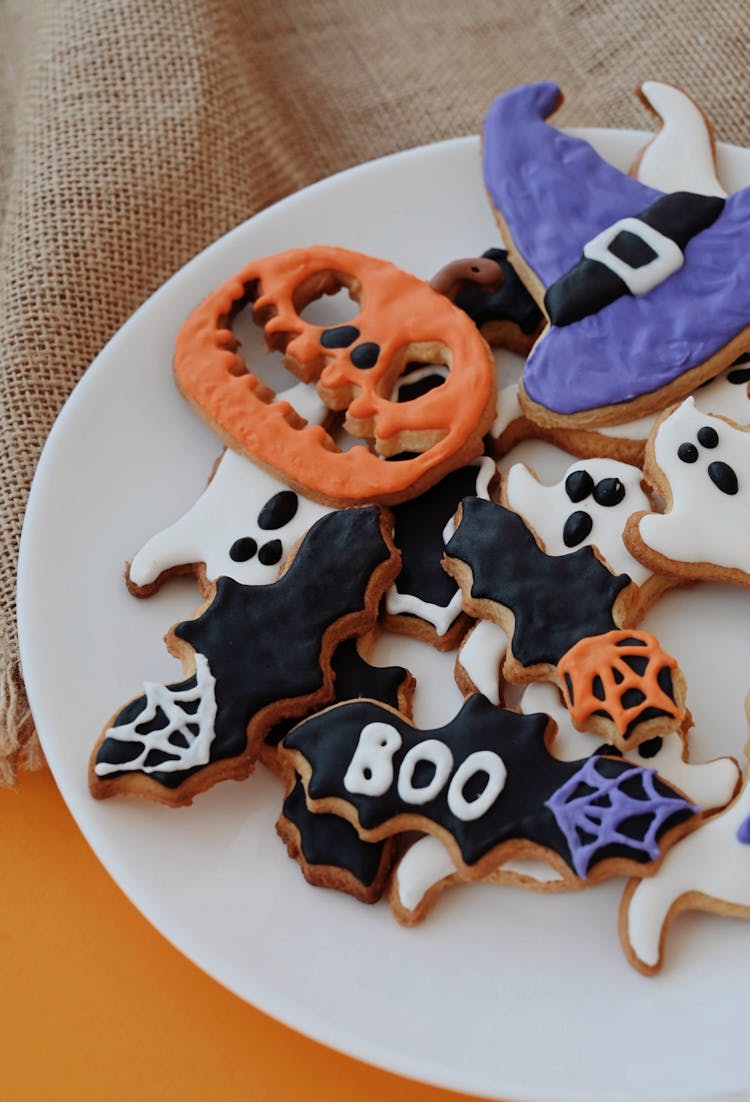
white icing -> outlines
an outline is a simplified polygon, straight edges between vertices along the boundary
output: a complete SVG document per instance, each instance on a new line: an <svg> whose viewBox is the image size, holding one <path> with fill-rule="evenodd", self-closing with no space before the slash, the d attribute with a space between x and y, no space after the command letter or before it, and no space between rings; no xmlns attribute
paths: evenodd
<svg viewBox="0 0 750 1102"><path fill-rule="evenodd" d="M518 397L518 383L513 383L502 387L498 390L497 414L490 430L490 435L495 438L499 438L512 422L523 416Z"/></svg>
<svg viewBox="0 0 750 1102"><path fill-rule="evenodd" d="M501 757L491 750L481 750L472 753L464 760L454 774L449 787L447 797L448 807L453 815L463 821L474 821L483 816L494 803L504 788L507 777L507 769ZM475 775L482 772L488 776L485 786L479 795L473 800L467 800L464 796L464 788Z"/></svg>
<svg viewBox="0 0 750 1102"><path fill-rule="evenodd" d="M467 636L459 651L458 662L468 676L474 686L495 705L500 705L500 669L507 650L507 635L501 627L488 620L478 622Z"/></svg>
<svg viewBox="0 0 750 1102"><path fill-rule="evenodd" d="M705 118L693 100L678 88L661 82L645 82L639 89L662 120L662 127L656 138L647 145L641 157L637 177L642 183L665 192L688 191L704 195L726 197L727 193L717 179L711 137Z"/></svg>
<svg viewBox="0 0 750 1102"><path fill-rule="evenodd" d="M723 808L732 797L740 776L738 767L732 758L721 758L705 763L693 763L683 760L684 748L680 734L676 730L662 736L662 744L658 752L648 757L640 753L638 747L631 748L622 755L626 760L641 767L655 769L662 778L685 794L690 801L705 809ZM576 730L562 701L557 687L551 683L531 683L526 687L521 702L521 709L524 715L545 713L553 718L557 725L557 731L549 752L559 760L568 762L580 760L589 756L602 741L597 736Z"/></svg>
<svg viewBox="0 0 750 1102"><path fill-rule="evenodd" d="M543 486L524 464L515 464L507 473L506 490L509 506L523 517L541 539L548 554L557 556L572 553L580 547L591 545L597 548L615 573L625 573L640 586L652 575L649 570L630 555L622 540L622 533L630 514L652 508L649 500L641 488L642 472L634 466L609 459L590 459L577 461L567 469L559 482L551 486ZM596 483L609 478L619 479L625 490L623 499L618 505L600 506L591 493L580 502L572 502L566 493L565 481L575 471L586 471ZM593 526L589 536L575 547L567 547L563 540L563 528L568 517L575 512L584 512L592 518Z"/></svg>
<svg viewBox="0 0 750 1102"><path fill-rule="evenodd" d="M746 783L739 797L728 809L709 820L669 850L655 875L640 881L630 901L627 914L627 937L633 952L645 965L654 966L658 963L661 932L672 904L688 892L698 892L724 903L750 908L750 846L737 840L737 830L750 812L750 786Z"/></svg>
<svg viewBox="0 0 750 1102"><path fill-rule="evenodd" d="M402 744L401 734L392 725L377 721L366 725L361 731L358 743L343 780L344 786L349 793L373 796L380 796L386 793L393 782L394 774L392 758Z"/></svg>
<svg viewBox="0 0 750 1102"><path fill-rule="evenodd" d="M671 509L663 514L647 514L639 523L640 535L646 546L674 561L690 563L706 563L750 573L750 434L698 409L692 398L688 398L660 425L655 438L655 460L669 483L673 500ZM708 466L719 461L728 464L736 475L740 491L732 495L720 491L709 478ZM697 432L704 426L715 428L719 438L718 447L708 448L698 443ZM678 458L678 448L685 443L693 444L699 453L696 462L688 463Z"/></svg>
<svg viewBox="0 0 750 1102"><path fill-rule="evenodd" d="M444 364L427 364L415 369L410 372L399 377L394 386L391 396L391 401L398 403L401 389L409 385L413 385L427 378L434 376L438 376L443 379L447 379L450 369Z"/></svg>
<svg viewBox="0 0 750 1102"><path fill-rule="evenodd" d="M627 217L619 220L586 243L583 249L583 256L603 264L622 280L632 295L647 294L683 266L685 257L678 245L653 227L637 218ZM633 267L610 251L609 247L620 232L627 232L639 238L654 251L655 255L651 261L639 267Z"/></svg>
<svg viewBox="0 0 750 1102"><path fill-rule="evenodd" d="M147 541L133 559L130 568L130 579L138 587L153 583L164 571L186 564L204 563L209 582L225 575L245 585L269 584L278 578L280 564L294 545L319 518L331 511L330 507L309 500L298 494L298 510L288 524L277 530L261 530L256 520L264 504L277 493L290 489L287 485L240 454L227 450L222 457L210 482L194 505L176 522ZM254 538L259 548L271 540L280 539L283 548L281 559L270 565L263 565L257 553L246 562L235 562L228 553L235 541L244 537ZM317 397L314 390L305 384L300 384L277 396L290 401L299 412L317 423L330 413Z"/></svg>
<svg viewBox="0 0 750 1102"><path fill-rule="evenodd" d="M300 382L277 394L275 401L288 401L297 414L309 424L323 424L331 415L331 411L320 398L315 387L310 384Z"/></svg>
<svg viewBox="0 0 750 1102"><path fill-rule="evenodd" d="M424 620L432 625L437 636L444 636L460 613L462 606L462 594L458 588L447 605L443 606L426 601L412 594L400 593L395 582L386 593L385 606L387 613L391 615L409 614ZM470 464L478 469L474 495L489 500L489 484L496 471L495 462L487 457L481 457ZM447 518L442 540L447 543L455 529L455 521L453 516Z"/></svg>
<svg viewBox="0 0 750 1102"><path fill-rule="evenodd" d="M431 887L455 873L456 867L443 843L431 835L426 835L416 841L402 857L396 869L394 882L396 887L400 904L405 909L411 911L415 910Z"/></svg>
<svg viewBox="0 0 750 1102"><path fill-rule="evenodd" d="M96 762L95 773L100 776L129 771L170 773L208 764L210 749L215 734L214 725L216 715L215 682L205 656L196 652L195 659L196 686L180 690L172 690L161 684L153 682L144 683L146 706L131 723L107 729L104 738L123 743L142 744L142 750L139 755L124 763ZM155 718L160 709L167 721L165 726L148 733L141 733L137 730ZM168 754L170 759L151 765L144 764L152 751ZM185 711L180 705L199 701L195 711ZM169 738L177 734L186 745L177 745Z"/></svg>
<svg viewBox="0 0 750 1102"><path fill-rule="evenodd" d="M456 873L456 868L445 845L435 836L426 835L416 841L402 857L395 871L394 882L400 906L407 911L415 911L430 889ZM563 877L543 860L527 858L516 858L503 863L498 870L516 873L541 884L562 881Z"/></svg>
<svg viewBox="0 0 750 1102"><path fill-rule="evenodd" d="M412 747L405 756L399 770L398 783L398 795L404 802L416 805L422 805L435 798L445 785L453 768L453 756L449 748L443 743L435 739L429 739ZM434 767L433 775L428 785L420 787L413 786L413 777L415 769L420 762L426 762Z"/></svg>

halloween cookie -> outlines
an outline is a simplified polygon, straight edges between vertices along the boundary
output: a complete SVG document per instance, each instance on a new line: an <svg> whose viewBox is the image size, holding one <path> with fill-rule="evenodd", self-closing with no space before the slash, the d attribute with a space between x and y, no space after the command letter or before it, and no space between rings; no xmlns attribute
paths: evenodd
<svg viewBox="0 0 750 1102"><path fill-rule="evenodd" d="M307 881L313 885L337 889L368 903L376 901L381 895L388 878L395 853L395 839L378 842L364 842L350 822L335 815L313 813L308 809L303 786L297 773L288 775L286 795L276 827L277 832L286 845L289 856L298 862ZM402 667L375 667L361 657L358 640L350 639L337 646L331 661L336 703L365 696L386 703L409 716L415 682L411 674ZM286 720L272 729L265 737L263 760L270 764L267 748L276 746L295 724L296 720Z"/></svg>
<svg viewBox="0 0 750 1102"><path fill-rule="evenodd" d="M623 541L623 533L628 519L634 512L652 510L655 506L642 489L643 475L639 468L609 459L594 458L572 464L555 485L543 486L532 471L523 464L512 465L503 481L502 501L520 515L535 534L547 555L562 555L584 546L594 546L613 572L627 575L634 585L629 593L630 622L637 621L650 604L673 582L652 572L630 554Z"/></svg>
<svg viewBox="0 0 750 1102"><path fill-rule="evenodd" d="M661 120L659 133L641 150L629 173L645 185L667 192L689 192L726 198L728 194L717 177L715 136L711 122L698 104L680 88L664 82L646 81L639 86L637 93L646 107Z"/></svg>
<svg viewBox="0 0 750 1102"><path fill-rule="evenodd" d="M280 719L304 713L333 697L332 652L343 640L373 628L379 600L398 570L398 557L390 537L391 519L375 507L328 512L309 530L285 573L274 584L247 586L227 576L219 579L211 596L193 619L177 624L167 635L168 650L183 661L183 680L170 686L147 683L144 694L130 701L107 724L92 754L89 773L91 793L99 799L118 794L138 795L172 805L189 804L195 795L222 779L243 778L252 771L266 732Z"/></svg>
<svg viewBox="0 0 750 1102"><path fill-rule="evenodd" d="M282 743L304 781L310 808L342 815L354 823L362 837L374 840L411 830L426 831L443 841L462 879L479 880L509 859L542 858L570 882L594 882L629 868L644 873L665 847L692 824L696 809L652 773L615 758L598 757L575 763L558 762L546 749L554 727L545 715L525 716L495 707L479 694L468 699L457 716L442 728L420 732L394 710L366 701L336 705L300 724Z"/></svg>
<svg viewBox="0 0 750 1102"><path fill-rule="evenodd" d="M645 742L622 755L632 764L655 771L663 781L686 795L687 799L707 812L725 807L734 795L740 780L739 768L733 758L721 758L705 763L690 763L681 730L675 730L662 737ZM463 882L445 846L435 837L427 835L415 841L399 859L394 869L389 890L389 898L396 917L405 925L414 925L424 919L439 895L447 888ZM559 760L580 762L594 754L613 754L612 747L600 744L589 734L576 730L562 702L558 689L553 684L537 682L526 686L520 704L523 715L546 714L556 722L557 730L548 747L550 754ZM528 858L507 861L485 878L486 882L517 886L544 892L568 890L575 885L545 860Z"/></svg>
<svg viewBox="0 0 750 1102"><path fill-rule="evenodd" d="M284 483L242 455L227 449L215 464L208 485L195 503L182 517L147 541L126 568L126 581L131 592L138 597L151 596L170 575L194 572L205 595L218 578L224 576L246 585L265 584L276 580L281 562L286 560L292 548L317 519L330 510L292 490ZM300 383L280 395L309 424L323 424L332 415L311 386Z"/></svg>
<svg viewBox="0 0 750 1102"><path fill-rule="evenodd" d="M550 323L530 353L519 394L522 411L542 426L584 429L631 420L663 407L726 368L750 343L750 264L742 238L747 223L748 189L726 197L683 191L669 194L647 186L607 164L585 140L557 131L545 121L561 102L561 92L551 83L521 86L495 100L487 117L484 134L484 176L512 262L543 308ZM725 281L714 278L719 271L728 273Z"/></svg>
<svg viewBox="0 0 750 1102"><path fill-rule="evenodd" d="M509 641L503 669L507 681L553 680L566 692L576 724L597 733L623 750L684 721L685 683L675 661L661 650L653 637L628 626L630 577L613 574L590 546L559 556L545 554L521 518L503 506L468 498L462 505L458 526L446 549L445 568L461 586L465 608L470 614L501 626Z"/></svg>
<svg viewBox="0 0 750 1102"><path fill-rule="evenodd" d="M747 537L750 512L750 429L738 426L723 418L705 414L689 398L657 420L646 450L645 475L666 503L664 513L640 512L629 518L624 537L632 552L652 569L671 573L680 579L711 578L750 587L750 548Z"/></svg>
<svg viewBox="0 0 750 1102"><path fill-rule="evenodd" d="M705 821L670 854L651 881L642 883L630 881L621 900L619 927L621 941L628 960L641 972L648 975L658 972L662 965L666 938L672 922L684 910L702 910L733 917L750 918L750 788L746 776L742 790L729 807Z"/></svg>
<svg viewBox="0 0 750 1102"><path fill-rule="evenodd" d="M253 261L200 304L185 322L177 337L174 364L176 384L198 413L225 441L283 479L290 487L325 504L340 506L373 502L391 504L416 496L448 473L481 454L483 437L496 413L495 369L490 350L469 317L424 282L386 262L338 247L310 246ZM372 443L341 451L323 426L302 423L287 401L277 401L239 356L231 326L236 313L250 303L270 349L283 352L285 365L304 382L316 381L319 394L328 407L345 415L344 428L352 435ZM325 328L307 321L302 314L309 302L346 287L360 308L349 324ZM411 400L392 401L392 393L405 369L416 361L448 368L442 384ZM382 463L382 458L416 452L398 463Z"/></svg>
<svg viewBox="0 0 750 1102"><path fill-rule="evenodd" d="M453 534L453 517L460 502L469 495L489 499L491 485L496 474L495 464L490 458L483 457L445 476L439 483L410 501L393 507L395 543L401 553L401 571L385 597L383 626L390 630L416 636L443 650L453 648L466 630L469 620L462 612L462 596L455 583L440 566L447 539Z"/></svg>

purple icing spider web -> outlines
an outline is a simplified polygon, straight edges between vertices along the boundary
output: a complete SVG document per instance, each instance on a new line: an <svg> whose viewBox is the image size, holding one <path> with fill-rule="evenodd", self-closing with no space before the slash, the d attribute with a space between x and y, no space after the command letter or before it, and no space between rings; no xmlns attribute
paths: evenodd
<svg viewBox="0 0 750 1102"><path fill-rule="evenodd" d="M612 777L603 776L597 768L603 759L591 757L545 804L552 812L569 846L574 870L581 879L585 878L596 851L611 845L623 845L637 853L646 853L652 861L660 855L658 834L665 821L678 812L700 810L681 798L663 795L655 787L656 772L635 766L628 767L623 764L623 770ZM647 828L642 837L635 838L620 829L625 821L650 816ZM638 781L637 788L644 796L634 796L623 789L631 781Z"/></svg>

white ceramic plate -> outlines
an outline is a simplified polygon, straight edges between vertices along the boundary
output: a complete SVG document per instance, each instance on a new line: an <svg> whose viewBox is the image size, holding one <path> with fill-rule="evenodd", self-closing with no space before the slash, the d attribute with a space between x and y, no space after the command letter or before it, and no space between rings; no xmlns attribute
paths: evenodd
<svg viewBox="0 0 750 1102"><path fill-rule="evenodd" d="M232 231L180 271L143 306L106 347L76 389L49 437L31 493L20 560L19 601L23 664L36 723L59 788L83 832L111 875L152 923L195 963L246 1000L308 1035L376 1065L433 1083L486 1096L556 1102L715 1096L750 1084L747 1062L747 993L750 988L750 925L704 916L681 918L669 939L667 968L658 979L645 979L631 970L621 954L616 929L619 883L575 895L547 897L483 885L449 891L421 929L407 930L395 923L385 902L372 908L307 886L275 835L280 786L262 771L243 784L224 783L181 812L126 799L96 803L87 792L88 754L106 718L148 679L171 680L180 672L160 641L168 625L189 615L197 600L191 581L174 582L149 602L133 600L122 585L122 565L150 535L179 515L200 493L219 447L174 389L170 366L174 336L193 304L254 257L296 245L332 243L380 255L426 278L454 257L478 254L498 239L482 185L477 139L465 138L404 153L353 169L293 196ZM743 703L750 666L750 592L706 585L665 598L646 621L687 670L699 755L741 754L745 738ZM422 724L445 721L459 707L449 659L419 645L382 643L377 658L411 664L423 688L415 709ZM645 137L632 132L587 132L604 155L626 168ZM750 152L723 148L721 174L731 188L750 182ZM524 445L522 454L550 479L565 467L567 459L547 446Z"/></svg>

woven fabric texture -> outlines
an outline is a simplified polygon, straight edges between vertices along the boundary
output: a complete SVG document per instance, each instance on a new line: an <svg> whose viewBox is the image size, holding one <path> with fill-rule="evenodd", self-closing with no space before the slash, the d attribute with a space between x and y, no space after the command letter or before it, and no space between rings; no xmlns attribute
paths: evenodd
<svg viewBox="0 0 750 1102"><path fill-rule="evenodd" d="M215 237L274 201L344 167L411 146L478 131L491 98L514 84L543 77L558 80L567 95L560 122L586 125L651 126L631 91L643 78L670 80L691 91L714 121L719 138L742 144L750 142L745 96L747 9L742 1L673 3L603 0L474 0L464 5L445 0L273 0L6 0L0 7L0 342L3 480L0 489L0 778L41 760L19 668L15 610L15 566L26 498L42 445L64 400L103 344L154 289Z"/></svg>

